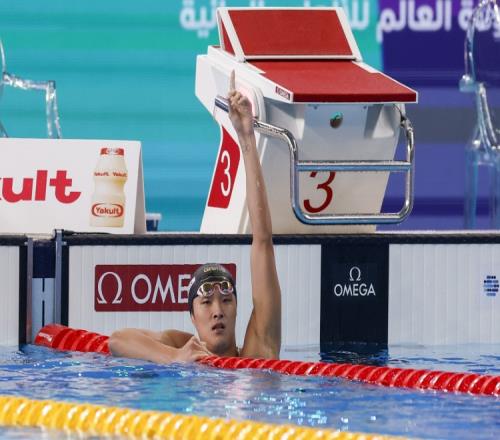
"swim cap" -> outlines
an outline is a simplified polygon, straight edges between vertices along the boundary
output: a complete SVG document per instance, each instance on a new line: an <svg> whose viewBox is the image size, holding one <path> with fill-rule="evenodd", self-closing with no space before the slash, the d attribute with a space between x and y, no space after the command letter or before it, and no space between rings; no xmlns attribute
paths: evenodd
<svg viewBox="0 0 500 440"><path fill-rule="evenodd" d="M223 266L217 263L208 263L199 267L193 274L189 287L189 292L188 303L191 316L193 313L193 301L198 296L197 293L201 285L205 282L222 280L226 280L230 281L234 288L233 292L236 298L236 288L234 280L230 272Z"/></svg>

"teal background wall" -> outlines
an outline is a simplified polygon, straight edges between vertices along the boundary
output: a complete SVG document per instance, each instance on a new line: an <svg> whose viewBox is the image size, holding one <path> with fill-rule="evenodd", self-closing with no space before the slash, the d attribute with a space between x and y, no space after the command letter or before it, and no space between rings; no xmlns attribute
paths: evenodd
<svg viewBox="0 0 500 440"><path fill-rule="evenodd" d="M141 140L142 144L147 211L161 212L164 218L160 226L162 230L198 230L201 220L218 146L218 128L194 95L195 55L206 52L207 46L219 42L216 30L184 29L181 24L182 8L193 7L198 20L203 7L211 18L212 6L224 3L220 1L166 0L43 0L1 0L0 5L0 35L6 51L7 69L10 73L32 79L56 79L62 130L64 138L117 139ZM11 137L45 137L44 97L41 92L27 92L6 88L0 101L0 119ZM375 38L375 19L365 29L354 32L365 61L381 69L381 50ZM265 6L331 5L331 2L297 1L266 1ZM259 2L225 0L226 6L248 6ZM370 1L370 16L377 18L378 1Z"/></svg>

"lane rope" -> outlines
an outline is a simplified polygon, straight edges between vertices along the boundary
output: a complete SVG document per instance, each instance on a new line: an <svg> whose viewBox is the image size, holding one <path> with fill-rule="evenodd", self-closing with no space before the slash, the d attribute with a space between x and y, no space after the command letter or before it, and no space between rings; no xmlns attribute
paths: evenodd
<svg viewBox="0 0 500 440"><path fill-rule="evenodd" d="M293 375L335 377L389 387L408 388L422 390L430 390L500 397L500 376L484 375L473 373L463 373L417 369L412 369L344 363L306 362L284 360L210 356L198 361L202 364L218 368L233 369L266 369L285 374ZM41 329L35 340L35 344L59 350L93 352L109 354L108 341L109 337L79 329L73 329L57 324L49 324Z"/></svg>
<svg viewBox="0 0 500 440"><path fill-rule="evenodd" d="M20 397L0 396L0 426L35 427L57 430L72 434L119 436L123 437L136 438L219 440L223 439L254 440L262 439L289 440L380 440L403 439L400 437L357 433L309 428L290 425L278 425L249 421L240 421L154 411L146 411L90 404L80 404L43 400L36 400Z"/></svg>

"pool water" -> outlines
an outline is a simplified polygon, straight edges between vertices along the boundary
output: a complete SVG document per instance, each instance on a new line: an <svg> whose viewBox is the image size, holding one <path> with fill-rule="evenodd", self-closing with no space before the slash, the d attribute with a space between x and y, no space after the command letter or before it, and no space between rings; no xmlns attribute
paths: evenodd
<svg viewBox="0 0 500 440"><path fill-rule="evenodd" d="M130 359L121 359L94 354L56 352L49 349L28 345L19 350L5 348L0 350L0 394L17 395L38 399L50 399L120 406L149 410L157 410L235 419L242 419L362 432L409 436L428 439L500 439L500 398L389 388L332 378L287 376L267 371L249 370L223 370L192 364L163 366ZM500 375L500 345L454 347L392 347L388 350L365 346L352 347L330 347L320 355L324 360L375 364L412 368L425 368L452 371L463 371ZM283 350L281 357L285 359L320 360L316 347L297 347ZM35 429L13 428L0 428L0 438L41 438L41 431ZM44 438L57 438L58 434L44 432Z"/></svg>
<svg viewBox="0 0 500 440"><path fill-rule="evenodd" d="M330 362L363 364L394 367L399 368L411 368L474 373L479 374L500 375L500 344L465 344L457 346L425 346L417 345L381 347L374 344L330 344L322 346L321 360Z"/></svg>

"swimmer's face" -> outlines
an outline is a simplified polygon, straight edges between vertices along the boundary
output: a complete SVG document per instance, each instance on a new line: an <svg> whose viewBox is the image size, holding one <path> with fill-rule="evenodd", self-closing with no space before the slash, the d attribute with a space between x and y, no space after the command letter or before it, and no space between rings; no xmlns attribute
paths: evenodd
<svg viewBox="0 0 500 440"><path fill-rule="evenodd" d="M193 300L193 313L191 316L192 321L197 330L200 340L206 343L208 350L217 355L222 355L235 346L236 298L234 294L225 295L221 294L219 285L216 285L214 294L208 297L198 297Z"/></svg>

